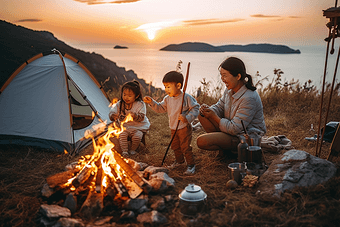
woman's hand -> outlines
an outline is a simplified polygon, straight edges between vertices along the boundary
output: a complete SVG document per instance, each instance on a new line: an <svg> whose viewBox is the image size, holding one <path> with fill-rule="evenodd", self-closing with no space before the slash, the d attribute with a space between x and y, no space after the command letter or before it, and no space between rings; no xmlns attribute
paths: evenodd
<svg viewBox="0 0 340 227"><path fill-rule="evenodd" d="M202 104L200 107L199 111L201 116L205 117L204 114L205 109L209 108L210 107L206 104Z"/></svg>
<svg viewBox="0 0 340 227"><path fill-rule="evenodd" d="M154 100L149 96L145 96L143 99L144 102L148 104L149 104Z"/></svg>
<svg viewBox="0 0 340 227"><path fill-rule="evenodd" d="M211 109L208 107L209 108L205 108L201 111L200 112L205 116L203 117L210 118L215 118L213 117L217 116L215 112Z"/></svg>

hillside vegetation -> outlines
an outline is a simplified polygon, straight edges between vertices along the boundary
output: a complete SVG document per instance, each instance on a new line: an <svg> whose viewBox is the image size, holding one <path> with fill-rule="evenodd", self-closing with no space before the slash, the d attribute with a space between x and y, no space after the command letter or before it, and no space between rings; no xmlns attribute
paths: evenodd
<svg viewBox="0 0 340 227"><path fill-rule="evenodd" d="M217 158L218 151L207 151L198 149L195 140L204 131L194 131L192 144L198 170L194 176L183 176L185 167L173 170L169 174L176 182L175 188L168 192L176 198L173 202L167 203L166 208L162 213L168 218L168 222L165 226L325 226L340 226L340 173L324 184L306 188L298 188L286 192L278 202L262 202L256 196L257 187L247 188L240 186L233 190L227 189L225 184L229 179L228 164L237 161L233 156L223 161ZM40 205L47 202L41 196L40 192L48 176L61 172L67 164L79 159L80 156L61 155L32 147L9 146L0 148L0 223L4 226L35 226ZM274 70L274 80L268 86L259 90L264 106L265 121L268 129L267 136L271 136L284 134L291 140L295 149L303 150L315 155L315 143L305 140L305 136L310 136L316 132L309 129L311 124L317 126L319 113L320 92L316 90L312 84L307 82L302 85L298 83L281 83L281 70ZM170 140L170 133L166 114L157 114L148 108L147 115L151 123L151 127L146 137L146 148L136 155L133 159L156 166L160 165ZM180 214L177 206L178 194L190 183L194 183L202 187L208 196L206 209L194 219L184 217ZM328 121L340 121L340 103L339 84L337 84L334 91ZM215 88L209 87L209 83L202 81L202 94L198 99L199 103L213 104L218 98L214 92ZM286 151L283 150L277 153L264 152L269 166L276 157ZM324 143L320 158L325 158L329 151L330 143ZM144 226L134 221L127 223L119 223L114 226ZM170 150L165 163L170 165L174 160L174 153ZM90 146L79 155L91 154L94 150ZM111 98L116 98L119 91L109 93ZM325 96L327 101L330 89L328 84Z"/></svg>

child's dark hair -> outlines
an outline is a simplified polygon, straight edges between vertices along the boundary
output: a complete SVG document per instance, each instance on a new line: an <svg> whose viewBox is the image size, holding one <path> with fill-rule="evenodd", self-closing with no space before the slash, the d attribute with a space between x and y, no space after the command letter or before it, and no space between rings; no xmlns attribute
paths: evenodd
<svg viewBox="0 0 340 227"><path fill-rule="evenodd" d="M182 73L175 71L171 71L167 73L166 73L163 78L162 82L165 83L181 83L181 87L182 89L183 85L184 78L182 74Z"/></svg>
<svg viewBox="0 0 340 227"><path fill-rule="evenodd" d="M244 82L246 87L251 90L253 91L257 89L256 88L253 84L251 75L250 75L246 73L246 69L244 64L243 61L238 58L234 57L229 57L220 64L219 69L222 68L228 71L235 77L239 74L241 75L241 81L243 81Z"/></svg>
<svg viewBox="0 0 340 227"><path fill-rule="evenodd" d="M136 101L141 101L143 100L140 86L139 82L135 80L132 80L134 81L125 82L121 88L121 100L120 111L122 114L122 110L124 112L125 103L123 99L123 91L127 89L132 91L135 95L136 97Z"/></svg>

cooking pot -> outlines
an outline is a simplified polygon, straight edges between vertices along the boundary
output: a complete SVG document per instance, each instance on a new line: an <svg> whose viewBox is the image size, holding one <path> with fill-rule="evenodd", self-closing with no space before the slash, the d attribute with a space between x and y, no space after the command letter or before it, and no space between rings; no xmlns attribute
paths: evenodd
<svg viewBox="0 0 340 227"><path fill-rule="evenodd" d="M194 216L201 212L206 204L207 195L206 194L201 188L200 186L194 184L190 184L179 194L179 198L180 200L179 205L180 211L183 215Z"/></svg>

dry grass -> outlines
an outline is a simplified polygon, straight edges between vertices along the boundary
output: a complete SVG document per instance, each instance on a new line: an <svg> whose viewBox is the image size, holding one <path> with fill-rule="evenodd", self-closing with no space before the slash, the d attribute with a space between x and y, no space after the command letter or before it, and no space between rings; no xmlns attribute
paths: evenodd
<svg viewBox="0 0 340 227"><path fill-rule="evenodd" d="M192 144L197 165L197 173L193 176L184 176L185 167L171 171L169 175L175 180L176 184L175 188L167 193L177 196L189 183L194 183L202 187L208 196L207 209L194 219L187 218L180 215L177 205L177 201L167 204L167 209L164 213L169 221L166 226L340 226L340 173L325 184L307 188L299 188L286 192L279 201L271 203L259 201L255 195L257 188L245 188L240 186L234 190L227 190L226 183L229 179L228 163L235 162L233 158L221 161L216 158L217 151L206 151L198 149L195 142L200 132L195 132ZM35 221L40 205L45 202L40 193L46 177L62 171L67 164L78 159L79 156L60 155L56 153L30 147L9 146L0 148L0 222L2 226L36 226ZM295 148L315 154L315 144L304 139L307 136L311 136L310 125L314 124L316 130L319 114L319 97L316 92L302 93L304 92L291 93L282 91L274 93L271 91L261 94L264 106L266 124L268 129L267 136L284 134L291 139ZM159 167L170 140L170 133L166 114L157 114L148 109L148 116L152 124L150 131L146 136L147 150L136 155L135 159ZM340 97L337 92L333 99L328 121L340 121ZM171 164L174 160L174 153L170 150L166 159L166 164ZM266 158L269 163L280 154L265 153ZM321 157L325 158L329 151L329 144L325 143ZM80 155L92 153L92 147L88 147ZM140 226L137 222L126 225Z"/></svg>

